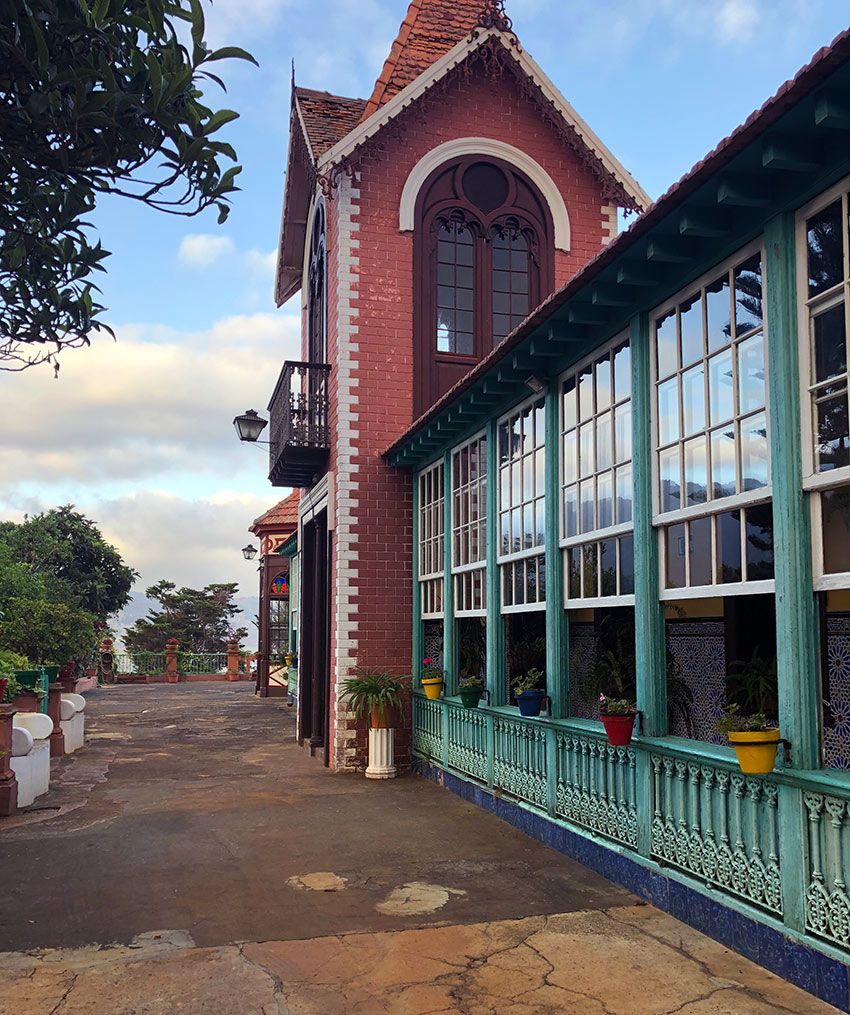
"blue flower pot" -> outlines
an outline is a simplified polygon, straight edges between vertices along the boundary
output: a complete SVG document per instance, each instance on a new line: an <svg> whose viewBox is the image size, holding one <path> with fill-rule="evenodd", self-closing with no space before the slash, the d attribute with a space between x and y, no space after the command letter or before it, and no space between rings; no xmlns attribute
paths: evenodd
<svg viewBox="0 0 850 1015"><path fill-rule="evenodd" d="M521 715L529 717L535 717L540 715L541 710L546 694L545 690L536 689L523 692L515 697L517 702Z"/></svg>

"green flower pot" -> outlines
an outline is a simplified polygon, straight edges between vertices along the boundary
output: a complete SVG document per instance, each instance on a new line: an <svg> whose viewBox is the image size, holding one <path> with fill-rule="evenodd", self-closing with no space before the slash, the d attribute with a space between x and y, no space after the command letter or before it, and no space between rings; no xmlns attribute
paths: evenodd
<svg viewBox="0 0 850 1015"><path fill-rule="evenodd" d="M465 709L473 709L478 707L481 698L482 690L478 687L460 687L459 694L462 704Z"/></svg>

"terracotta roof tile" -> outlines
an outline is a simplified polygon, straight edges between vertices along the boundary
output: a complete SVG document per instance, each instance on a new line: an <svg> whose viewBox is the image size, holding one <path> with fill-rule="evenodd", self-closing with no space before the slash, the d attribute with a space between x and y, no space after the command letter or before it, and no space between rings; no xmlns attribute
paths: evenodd
<svg viewBox="0 0 850 1015"><path fill-rule="evenodd" d="M362 114L363 121L418 77L468 35L478 22L484 7L484 0L412 0L372 94Z"/></svg>
<svg viewBox="0 0 850 1015"><path fill-rule="evenodd" d="M366 100L334 95L328 92L323 92L297 87L294 91L313 157L317 159L348 134L358 123L366 106Z"/></svg>
<svg viewBox="0 0 850 1015"><path fill-rule="evenodd" d="M296 530L298 523L298 509L300 497L300 491L296 490L286 498L278 503L254 520L249 530L256 533L261 529L267 529L274 528L279 529L281 533Z"/></svg>

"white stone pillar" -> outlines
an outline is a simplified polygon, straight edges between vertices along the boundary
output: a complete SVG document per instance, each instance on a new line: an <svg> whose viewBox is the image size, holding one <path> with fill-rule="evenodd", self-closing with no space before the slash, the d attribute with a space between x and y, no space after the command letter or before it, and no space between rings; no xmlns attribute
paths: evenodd
<svg viewBox="0 0 850 1015"><path fill-rule="evenodd" d="M375 729L369 728L368 751L369 763L365 773L367 778L376 779L387 779L396 777L396 769L394 763L394 729Z"/></svg>

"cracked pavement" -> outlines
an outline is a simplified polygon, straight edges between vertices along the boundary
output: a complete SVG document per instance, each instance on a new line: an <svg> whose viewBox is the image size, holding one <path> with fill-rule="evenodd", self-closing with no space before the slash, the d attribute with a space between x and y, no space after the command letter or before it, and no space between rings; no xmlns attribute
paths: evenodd
<svg viewBox="0 0 850 1015"><path fill-rule="evenodd" d="M90 695L87 750L53 764L54 787L32 810L0 823L0 892L6 903L0 929L0 1015L164 1015L178 1012L220 1015L342 1015L454 1013L617 1015L755 1015L834 1012L830 1007L517 831L426 781L410 777L382 783L328 773L293 744L293 714L278 700L257 700L248 685L192 684L109 688Z"/></svg>

